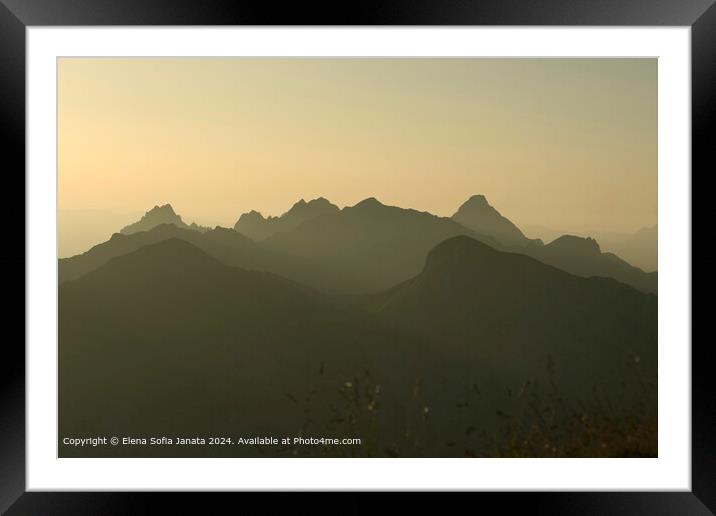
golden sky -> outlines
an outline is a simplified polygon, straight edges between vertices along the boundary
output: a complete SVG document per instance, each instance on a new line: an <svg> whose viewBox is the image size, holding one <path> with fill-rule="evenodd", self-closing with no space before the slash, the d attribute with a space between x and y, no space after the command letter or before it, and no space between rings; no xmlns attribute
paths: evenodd
<svg viewBox="0 0 716 516"><path fill-rule="evenodd" d="M89 224L112 226L122 219L128 222L155 205L170 202L187 223L232 226L240 214L251 209L278 216L300 198L326 197L341 207L372 196L387 204L409 207L449 216L472 194L483 193L499 211L519 225L629 232L657 223L657 61L653 59L492 59L156 58L64 58L59 61L59 209L61 257L64 237L73 249L92 238L81 229Z"/></svg>

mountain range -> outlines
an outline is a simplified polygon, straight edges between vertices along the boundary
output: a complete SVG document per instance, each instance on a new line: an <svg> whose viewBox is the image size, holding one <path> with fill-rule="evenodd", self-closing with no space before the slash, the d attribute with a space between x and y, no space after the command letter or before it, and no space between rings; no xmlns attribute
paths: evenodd
<svg viewBox="0 0 716 516"><path fill-rule="evenodd" d="M309 260L328 270L359 278L362 292L374 292L387 288L413 276L421 270L428 252L436 244L448 238L463 234L498 246L498 241L489 236L478 234L448 218L434 216L430 213L384 205L372 197L342 210L318 216L306 221L292 231L278 233L264 241L266 247Z"/></svg>
<svg viewBox="0 0 716 516"><path fill-rule="evenodd" d="M444 436L467 440L466 429L479 424L484 432L498 432L505 417L531 406L534 400L518 395L526 385L559 385L561 396L577 404L598 390L616 410L636 402L656 408L656 396L642 386L657 382L657 313L656 278L601 250L595 239L565 235L547 244L529 239L482 196L473 196L450 218L383 204L373 197L341 210L326 200L300 201L280 218L243 214L234 228L204 228L185 224L169 205L152 209L139 221L82 254L59 261L59 417L60 435L273 435L376 436L379 457L389 448L409 456L454 456L460 453ZM60 456L204 456L283 456L292 452L284 449L227 448L123 447L83 449L60 446ZM405 437L419 427L422 433L407 445ZM468 395L480 397L465 411Z"/></svg>
<svg viewBox="0 0 716 516"><path fill-rule="evenodd" d="M114 256L150 241L173 236L169 229L153 234L152 229L166 224L201 233L210 233L211 248L197 241L196 235L186 234L200 247L229 264L277 273L316 288L349 294L359 294L384 290L415 275L421 270L428 251L445 239L459 235L470 236L500 250L524 254L570 273L586 277L610 277L645 292L657 293L658 277L656 272L647 273L611 253L603 253L595 239L564 235L545 245L540 239L529 239L511 222L490 205L483 195L475 195L463 204L451 218L439 217L426 212L385 205L373 198L366 199L353 206L340 209L323 198L298 202L282 216L265 218L255 211L243 214L234 226L234 234L227 233L228 229L218 227L214 229L185 224L169 205L154 208L145 214L140 221L122 229L121 233L129 236L147 231L153 235L139 237L136 242L118 240L116 236L84 254L60 260L60 281L73 278L106 261L102 256ZM218 243L235 249L234 256L229 257L226 250L216 250Z"/></svg>

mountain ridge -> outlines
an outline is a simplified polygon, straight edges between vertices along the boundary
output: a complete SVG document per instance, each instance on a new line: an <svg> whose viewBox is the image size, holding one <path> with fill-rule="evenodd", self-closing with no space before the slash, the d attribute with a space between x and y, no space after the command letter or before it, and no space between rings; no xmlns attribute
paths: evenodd
<svg viewBox="0 0 716 516"><path fill-rule="evenodd" d="M255 240L263 240L279 232L291 230L306 221L326 213L336 212L339 208L323 197L318 197L307 202L302 198L292 206L288 211L277 217L270 216L265 218L261 213L255 210L242 214L234 225L235 230Z"/></svg>
<svg viewBox="0 0 716 516"><path fill-rule="evenodd" d="M371 299L370 306L379 314L403 328L412 328L417 334L429 336L449 353L455 353L467 359L497 364L506 371L512 369L522 374L526 365L552 354L579 366L579 370L602 371L590 364L590 360L612 369L635 352L648 370L656 371L657 298L610 278L584 277L571 274L525 255L500 251L466 236L456 236L441 243L429 252L424 269L415 277ZM562 372L576 385L583 382L569 370Z"/></svg>
<svg viewBox="0 0 716 516"><path fill-rule="evenodd" d="M350 284L351 279L333 276L308 261L265 248L232 229L219 227L202 232L177 227L172 224L161 224L148 231L137 232L127 235L116 233L107 241L94 247L81 255L58 260L58 275L60 284L79 278L105 264L113 257L124 255L145 246L173 238L185 240L225 264L249 269L274 273L313 288L325 288L329 291L337 285Z"/></svg>
<svg viewBox="0 0 716 516"><path fill-rule="evenodd" d="M130 224L122 228L119 232L126 235L143 231L148 231L159 225L166 224L172 224L180 228L193 230L201 232L207 231L209 227L200 226L194 223L186 224L178 214L176 214L171 204L160 205L156 205L145 213L139 221Z"/></svg>
<svg viewBox="0 0 716 516"><path fill-rule="evenodd" d="M347 379L368 369L379 378L387 393L382 402L392 409L395 395L411 383L424 361L419 354L405 351L416 347L416 341L380 321L372 314L336 305L327 298L273 274L228 266L185 240L170 238L116 257L90 273L59 286L59 431L68 435L116 433L120 435L232 435L239 427L244 435L289 435L305 417L302 406L288 397L302 398L316 385L319 365L328 367L333 378ZM178 450L119 446L109 450L110 455L145 454L204 454L204 449L183 448ZM214 452L232 456L259 455L260 449L232 446ZM79 451L70 447L61 449L64 457ZM91 449L90 453L107 454L107 450ZM321 392L324 397L336 391L332 389ZM268 450L272 456L281 450Z"/></svg>
<svg viewBox="0 0 716 516"><path fill-rule="evenodd" d="M480 235L447 217L439 217L427 212L386 205L372 197L338 211L322 215L306 221L291 231L278 233L263 242L268 247L308 259L321 266L359 279L362 286L358 292L379 291L411 277L422 269L426 254L435 245L445 239L458 234L467 234L497 245L493 238Z"/></svg>
<svg viewBox="0 0 716 516"><path fill-rule="evenodd" d="M138 222L122 229L121 234L128 236L146 233L138 230L146 226L150 233L157 228L169 224L181 230L193 230L194 234L179 235L234 265L274 272L314 287L352 294L380 291L410 278L421 270L428 251L445 239L462 234L478 239L500 250L521 253L571 273L585 277L596 276L611 277L645 292L657 293L658 273L646 273L610 252L603 252L596 239L563 234L546 245L540 240L526 238L519 228L491 206L484 195L476 194L462 204L453 217L439 217L427 212L383 204L373 196L341 209L322 197L308 201L301 199L280 217L265 218L255 210L242 215L233 230L219 227L212 229L185 224L169 204L154 207ZM109 241L98 245L83 254L60 260L60 281L75 277L106 261L106 256L128 252L153 239L147 236L121 241L114 235ZM228 256L229 252L215 246L227 245L246 256ZM197 234L206 234L205 243L198 242ZM481 228L487 233L477 233L473 228ZM283 263L279 263L278 255L284 255ZM288 262L296 260L295 267Z"/></svg>

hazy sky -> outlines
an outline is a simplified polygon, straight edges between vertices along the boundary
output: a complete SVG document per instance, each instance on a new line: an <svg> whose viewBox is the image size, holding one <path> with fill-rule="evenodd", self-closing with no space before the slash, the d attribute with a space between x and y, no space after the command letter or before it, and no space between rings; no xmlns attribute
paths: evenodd
<svg viewBox="0 0 716 516"><path fill-rule="evenodd" d="M449 217L471 194L484 193L492 205L518 225L628 232L657 223L657 60L651 59L294 59L274 58L128 59L66 58L59 61L59 199L61 237L72 232L72 219L91 212L99 225L104 213L129 220L157 204L170 202L187 223L232 226L241 213L253 209L278 216L300 198L326 197L341 207L372 196L387 204L410 207Z"/></svg>

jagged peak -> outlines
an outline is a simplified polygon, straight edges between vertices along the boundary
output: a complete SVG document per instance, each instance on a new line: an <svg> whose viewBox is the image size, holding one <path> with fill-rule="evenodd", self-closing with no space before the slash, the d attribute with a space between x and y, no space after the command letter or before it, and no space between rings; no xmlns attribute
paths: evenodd
<svg viewBox="0 0 716 516"><path fill-rule="evenodd" d="M548 244L548 247L555 248L568 249L573 251L577 251L595 253L601 253L600 247L597 241L590 237L582 237L574 235L562 235Z"/></svg>
<svg viewBox="0 0 716 516"><path fill-rule="evenodd" d="M469 203L474 204L482 204L490 206L489 205L489 203L486 198L485 195L481 194L475 194L477 195L472 195L466 202L465 204Z"/></svg>
<svg viewBox="0 0 716 516"><path fill-rule="evenodd" d="M518 227L511 221L502 215L497 209L490 205L485 196L481 194L473 195L460 206L452 217L457 222L481 234L489 235L495 238L503 244L509 244L514 243L523 244L528 242L528 240Z"/></svg>
<svg viewBox="0 0 716 516"><path fill-rule="evenodd" d="M251 210L250 212L244 213L240 216L239 221L248 221L265 220L265 217L259 212L255 210Z"/></svg>
<svg viewBox="0 0 716 516"><path fill-rule="evenodd" d="M302 198L294 204L289 212L290 212L296 209L305 209L324 208L322 207L328 208L332 207L337 209L338 208L334 205L327 199L323 197L319 197L308 201Z"/></svg>
<svg viewBox="0 0 716 516"><path fill-rule="evenodd" d="M316 207L320 207L333 208L338 209L337 206L336 206L327 199L323 197L319 197L314 199L313 199L307 203L309 205L307 206Z"/></svg>
<svg viewBox="0 0 716 516"><path fill-rule="evenodd" d="M173 208L171 204L168 203L163 205L155 205L153 208L146 212L146 215L164 213L173 215L177 215Z"/></svg>
<svg viewBox="0 0 716 516"><path fill-rule="evenodd" d="M181 217L176 213L170 204L156 205L144 214L139 221L130 224L122 228L120 232L124 234L130 234L139 231L146 231L159 224L168 223L182 227L186 226Z"/></svg>
<svg viewBox="0 0 716 516"><path fill-rule="evenodd" d="M166 204L162 205L156 205L151 209L145 213L141 220L141 221L162 220L166 220L183 223L182 218L174 210L171 204Z"/></svg>
<svg viewBox="0 0 716 516"><path fill-rule="evenodd" d="M479 211L486 210L496 212L495 208L490 205L487 199L483 194L477 194L473 195L460 206L457 211L456 215L462 212L468 211L481 210Z"/></svg>

